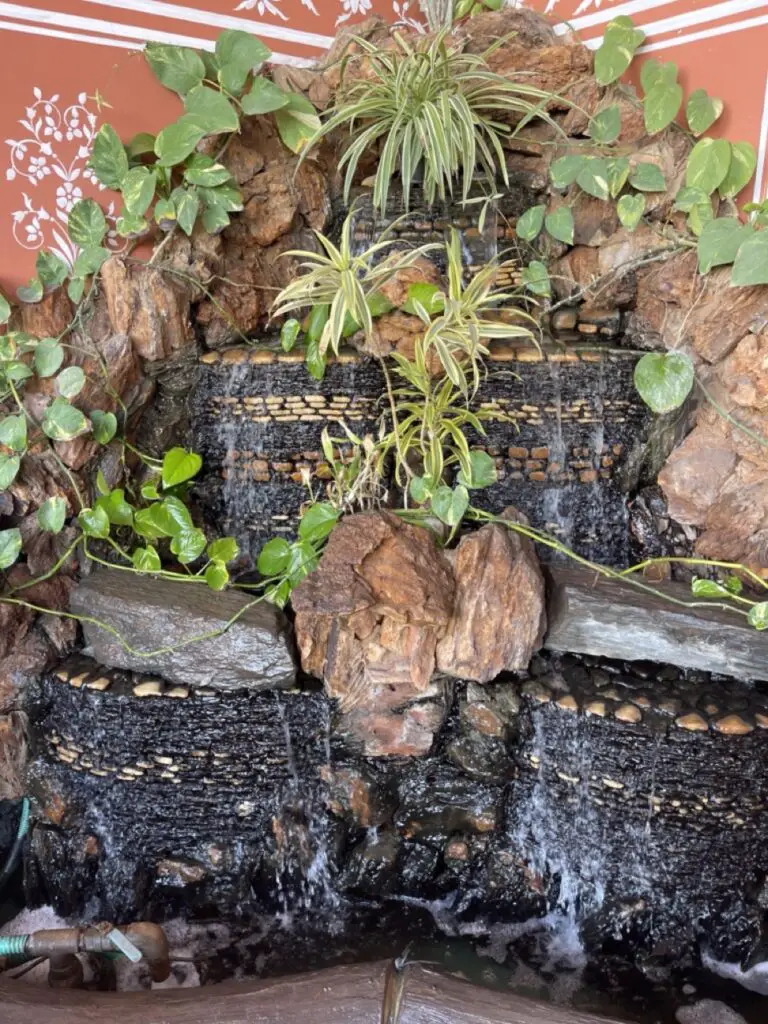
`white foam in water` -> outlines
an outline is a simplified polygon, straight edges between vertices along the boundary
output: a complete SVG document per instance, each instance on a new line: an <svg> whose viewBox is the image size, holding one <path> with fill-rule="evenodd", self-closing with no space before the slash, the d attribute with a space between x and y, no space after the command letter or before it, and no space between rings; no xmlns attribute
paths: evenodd
<svg viewBox="0 0 768 1024"><path fill-rule="evenodd" d="M768 996L768 962L760 963L746 972L742 970L739 964L721 962L704 955L702 960L706 968L721 977L735 981L747 989L762 995Z"/></svg>
<svg viewBox="0 0 768 1024"><path fill-rule="evenodd" d="M678 1009L675 1014L679 1024L746 1024L744 1018L722 1002L705 999L692 1006Z"/></svg>

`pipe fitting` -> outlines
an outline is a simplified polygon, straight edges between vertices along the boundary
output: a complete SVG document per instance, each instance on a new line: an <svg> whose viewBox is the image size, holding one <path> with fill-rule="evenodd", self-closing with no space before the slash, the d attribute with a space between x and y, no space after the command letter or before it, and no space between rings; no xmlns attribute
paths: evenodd
<svg viewBox="0 0 768 1024"><path fill-rule="evenodd" d="M42 930L18 938L24 940L21 950L28 959L39 957L51 958L61 955L80 953L114 953L116 948L110 937L113 925L102 925L97 927ZM164 982L170 975L170 966L168 942L162 927L148 922L138 922L118 929L141 953L148 963L153 981Z"/></svg>

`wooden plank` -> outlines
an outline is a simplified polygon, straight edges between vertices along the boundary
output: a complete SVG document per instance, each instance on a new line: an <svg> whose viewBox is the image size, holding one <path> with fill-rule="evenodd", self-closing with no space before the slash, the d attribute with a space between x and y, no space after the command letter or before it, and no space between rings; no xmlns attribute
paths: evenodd
<svg viewBox="0 0 768 1024"><path fill-rule="evenodd" d="M480 988L414 964L406 968L405 991L399 1019L381 1014L388 963L379 963L341 967L262 982L236 983L167 992L108 994L74 991L52 991L0 978L0 1001L2 1024L106 1024L113 1021L128 1024L287 1024L404 1024L623 1024L616 1018L599 1017L513 995Z"/></svg>
<svg viewBox="0 0 768 1024"><path fill-rule="evenodd" d="M620 659L652 661L756 680L768 680L768 631L757 631L739 616L714 608L685 608L627 584L603 577L584 569L549 567L548 572L548 630L544 645L551 649ZM680 583L666 582L653 587L669 597L684 601L693 601L689 587Z"/></svg>

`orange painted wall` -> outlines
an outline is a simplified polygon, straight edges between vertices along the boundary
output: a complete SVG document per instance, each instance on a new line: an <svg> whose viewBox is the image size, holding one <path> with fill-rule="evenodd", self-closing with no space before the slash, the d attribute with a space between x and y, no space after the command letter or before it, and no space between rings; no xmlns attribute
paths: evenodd
<svg viewBox="0 0 768 1024"><path fill-rule="evenodd" d="M155 82L139 51L147 39L211 49L218 32L227 27L248 29L266 41L279 62L310 62L326 49L338 28L376 12L393 20L419 18L418 0L188 0L184 4L149 0L33 0L23 4L0 2L0 41L4 74L0 122L5 180L0 197L0 284L9 293L31 276L38 249L49 247L72 259L62 229L68 209L78 197L99 192L85 170L90 138L105 119L113 123L125 139L140 130L155 131L174 117L179 101ZM682 82L689 90L702 86L725 102L726 112L717 128L731 139L749 139L759 151L758 169L750 192L763 198L768 182L768 0L525 0L524 5L546 12L556 23L569 23L589 45L598 46L605 24L618 13L628 14L649 36L643 51L679 64Z"/></svg>

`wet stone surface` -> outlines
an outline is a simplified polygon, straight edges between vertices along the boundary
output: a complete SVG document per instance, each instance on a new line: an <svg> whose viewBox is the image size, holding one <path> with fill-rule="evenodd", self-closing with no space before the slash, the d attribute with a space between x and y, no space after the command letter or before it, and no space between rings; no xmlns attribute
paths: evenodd
<svg viewBox="0 0 768 1024"><path fill-rule="evenodd" d="M533 526L544 528L588 557L611 564L628 564L630 541L625 493L635 487L651 432L651 416L631 384L637 354L597 345L590 349L554 345L541 354L535 349L499 343L492 346L488 369L477 396L479 405L496 416L485 424L486 436L469 437L473 447L486 449L496 461L499 482L475 495L479 506L497 513L512 504L529 517ZM376 432L379 417L384 410L384 381L378 363L350 351L330 363L323 381L315 382L304 367L302 352L281 353L276 343L252 349L236 349L204 355L198 386L193 397L191 441L210 470L197 491L206 514L223 531L238 534L244 550L257 551L270 535L294 533L300 508L307 499L302 472L320 489L329 475L320 444L321 430L342 418L357 435ZM655 459L671 442L661 424L651 446Z"/></svg>
<svg viewBox="0 0 768 1024"><path fill-rule="evenodd" d="M336 704L318 692L233 693L193 690L75 659L44 680L29 710L36 744L29 785L35 797L35 822L25 864L30 903L50 902L58 912L87 919L185 916L243 921L266 914L300 929L306 950L347 949L362 919L383 922L408 908L414 936L432 931L492 937L500 927L525 929L554 915L569 923L587 950L684 962L705 952L720 960L746 961L761 950L768 840L768 702L765 689L655 665L539 655L528 673L484 685L456 682L445 722L426 757L382 760L360 756L336 731Z"/></svg>

